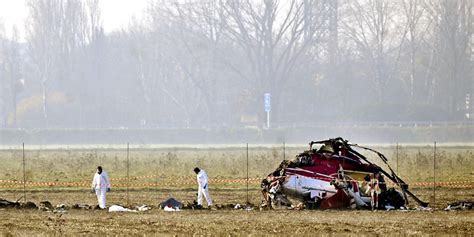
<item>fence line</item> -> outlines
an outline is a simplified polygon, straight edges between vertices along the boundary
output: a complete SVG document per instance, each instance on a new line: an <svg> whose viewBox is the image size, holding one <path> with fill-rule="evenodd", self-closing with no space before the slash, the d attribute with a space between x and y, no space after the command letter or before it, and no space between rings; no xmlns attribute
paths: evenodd
<svg viewBox="0 0 474 237"><path fill-rule="evenodd" d="M11 187L16 187L20 188L24 185L30 187L87 187L92 183L88 181L66 182L39 182L27 181L27 182L12 180L0 180L0 188ZM417 182L409 183L409 186L414 187L448 187L457 188L474 187L474 181L449 181L447 182ZM196 180L187 178L185 179L177 179L173 177L161 177L162 179L166 180L167 178L177 180L173 182L147 182L133 183L134 186L146 187L147 185L151 187L161 186L165 187L168 186L170 187L176 185L191 185L196 184ZM258 184L261 182L262 178L220 179L211 179L209 179L209 184L246 184L247 182L253 184ZM115 183L112 183L112 187L126 187L130 184L128 180L141 180L137 177L132 177L129 179L122 179ZM141 178L148 178L159 177L156 175L150 175L146 176L141 176ZM388 182L386 183L394 187L396 184L392 182ZM120 181L128 181L124 183L120 183Z"/></svg>
<svg viewBox="0 0 474 237"><path fill-rule="evenodd" d="M117 188L126 189L126 194L127 206L129 203L129 188L137 189L156 188L175 188L180 186L184 186L188 187L196 184L195 176L191 175L181 176L173 176L159 175L156 169L154 174L146 175L130 176L130 144L127 142L126 151L126 177L119 177L110 179L112 186ZM26 188L53 188L57 187L66 189L69 188L88 188L91 184L91 180L81 180L64 182L52 181L28 181L26 174L26 166L25 145L23 142L21 156L22 159L21 164L23 173L21 178L0 180L0 190L13 190L18 191L22 190L23 194L23 201L27 201L26 192L31 191ZM410 187L421 188L433 188L433 205L435 204L436 198L436 188L474 188L474 180L468 176L466 180L448 181L444 182L437 177L437 146L435 141L433 149L433 165L432 182L414 182L408 183ZM246 150L246 178L209 178L209 184L233 185L238 184L237 187L242 188L246 186L247 192L246 199L249 203L249 184L252 184L253 189L257 188L263 178L249 178L249 167L253 166L248 162L252 160L249 154L249 144L247 143L245 147L238 147ZM400 145L397 141L395 148L396 161L396 169L398 174L399 168ZM279 158L286 158L286 145L284 141L281 148L274 147L271 149L282 149L282 154ZM397 185L391 182L387 182L388 186L393 187ZM146 148L147 147L136 147L135 149ZM402 165L405 159L400 159ZM117 149L124 151L123 147Z"/></svg>

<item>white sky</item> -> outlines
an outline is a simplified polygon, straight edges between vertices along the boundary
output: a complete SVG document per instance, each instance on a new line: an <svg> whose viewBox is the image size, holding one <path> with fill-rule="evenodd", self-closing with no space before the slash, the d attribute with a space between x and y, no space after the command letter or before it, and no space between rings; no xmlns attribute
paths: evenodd
<svg viewBox="0 0 474 237"><path fill-rule="evenodd" d="M101 8L101 17L105 31L108 32L127 27L129 22L133 16L141 18L143 9L147 6L148 0L99 0ZM0 22L3 21L7 35L10 35L12 26L16 25L19 30L22 39L24 36L24 19L29 15L25 4L25 0L0 0Z"/></svg>

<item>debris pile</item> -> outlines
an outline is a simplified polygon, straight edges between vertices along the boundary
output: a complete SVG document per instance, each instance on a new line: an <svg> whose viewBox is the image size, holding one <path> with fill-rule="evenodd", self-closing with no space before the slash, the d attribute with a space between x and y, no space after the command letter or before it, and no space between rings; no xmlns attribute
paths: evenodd
<svg viewBox="0 0 474 237"><path fill-rule="evenodd" d="M16 202L6 200L4 199L0 199L0 208L14 208L31 209L36 209L38 208L36 204L32 202L20 203L22 202L14 201Z"/></svg>
<svg viewBox="0 0 474 237"><path fill-rule="evenodd" d="M72 207L72 209L84 210L88 210L93 209L93 206L91 206L87 204L74 204Z"/></svg>
<svg viewBox="0 0 474 237"><path fill-rule="evenodd" d="M145 205L137 206L136 209L137 210L141 212L147 211L152 209L151 208L151 207L148 206L144 204Z"/></svg>
<svg viewBox="0 0 474 237"><path fill-rule="evenodd" d="M456 201L458 202L453 202L448 204L448 206L444 209L445 211L462 210L471 210L473 209L474 201Z"/></svg>
<svg viewBox="0 0 474 237"><path fill-rule="evenodd" d="M40 203L38 207L39 210L44 211L49 211L53 210L53 208L52 204L48 201L44 201L40 202Z"/></svg>
<svg viewBox="0 0 474 237"><path fill-rule="evenodd" d="M159 204L159 207L164 210L167 211L178 211L183 208L183 204L177 200L173 198L169 198Z"/></svg>
<svg viewBox="0 0 474 237"><path fill-rule="evenodd" d="M362 209L402 209L408 204L407 194L411 197L421 206L426 207L428 203L423 202L408 190L408 186L394 171L390 166L386 157L379 152L356 144L351 144L339 137L331 139L309 143L309 149L299 154L292 160L284 160L275 171L269 174L261 183L263 199L261 208L284 209L300 209L304 208L335 209L341 208ZM359 152L358 149L374 152L389 170L384 170ZM385 177L397 185L400 190L393 188L387 188ZM290 197L304 203L296 206L290 201ZM320 144L320 148L312 147L316 144Z"/></svg>
<svg viewBox="0 0 474 237"><path fill-rule="evenodd" d="M136 211L126 208L123 207L118 205L113 205L109 207L108 211L111 212L136 212Z"/></svg>
<svg viewBox="0 0 474 237"><path fill-rule="evenodd" d="M150 207L146 205L137 206L133 209L126 208L122 206L118 205L113 205L109 207L108 211L111 212L142 212L146 211L151 210L151 207Z"/></svg>
<svg viewBox="0 0 474 237"><path fill-rule="evenodd" d="M18 208L20 207L20 203L16 202L9 201L4 199L0 199L0 208Z"/></svg>

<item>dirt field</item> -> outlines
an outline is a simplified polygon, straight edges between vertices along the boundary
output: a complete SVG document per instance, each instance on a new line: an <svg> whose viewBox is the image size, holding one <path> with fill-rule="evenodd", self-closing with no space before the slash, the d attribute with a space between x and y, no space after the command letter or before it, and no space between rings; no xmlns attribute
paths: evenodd
<svg viewBox="0 0 474 237"><path fill-rule="evenodd" d="M252 211L225 209L215 210L185 210L173 213L163 211L157 208L158 203L171 195L184 202L193 200L194 190L142 190L129 192L130 207L144 203L153 207L151 211L136 213L111 213L101 210L69 210L65 213L61 214L36 210L6 209L1 209L0 233L5 236L12 235L21 235L86 234L130 235L147 234L188 235L192 234L233 235L257 235L280 234L288 235L301 234L384 234L408 235L431 234L474 234L474 210L468 211L453 211L447 212L442 210L426 211L371 211L333 210L329 211L313 210L267 210L261 211L257 208ZM70 206L74 203L95 204L95 196L83 189L82 191L63 191L59 192L45 191L28 193L28 199L37 203L41 201L48 200L54 205L65 203ZM447 202L458 200L474 199L474 191L459 189L438 189L436 195L439 208L445 207ZM246 190L210 190L217 204L236 204L246 200ZM127 201L127 195L125 191L116 191L110 193L108 200L109 205L115 203L125 205ZM413 191L425 200L431 195L432 189L418 189ZM251 203L258 204L260 200L258 190L251 190L249 194ZM3 197L9 199L15 199L22 196L21 192L2 192ZM141 200L140 204L132 200Z"/></svg>

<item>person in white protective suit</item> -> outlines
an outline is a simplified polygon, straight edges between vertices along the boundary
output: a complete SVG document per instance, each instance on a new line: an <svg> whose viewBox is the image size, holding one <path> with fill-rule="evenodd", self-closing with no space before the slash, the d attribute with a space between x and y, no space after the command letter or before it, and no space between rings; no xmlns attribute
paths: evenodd
<svg viewBox="0 0 474 237"><path fill-rule="evenodd" d="M202 207L202 202L203 196L204 196L206 200L209 207L213 206L212 205L212 200L209 193L208 181L208 177L205 171L200 169L197 166L194 170L194 171L197 175L198 189L198 193L197 202L199 207Z"/></svg>
<svg viewBox="0 0 474 237"><path fill-rule="evenodd" d="M105 209L106 207L106 192L110 192L110 184L107 172L103 171L102 167L98 166L92 182L92 192L95 192L96 195L98 200L98 204L101 209Z"/></svg>

